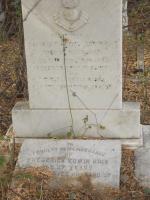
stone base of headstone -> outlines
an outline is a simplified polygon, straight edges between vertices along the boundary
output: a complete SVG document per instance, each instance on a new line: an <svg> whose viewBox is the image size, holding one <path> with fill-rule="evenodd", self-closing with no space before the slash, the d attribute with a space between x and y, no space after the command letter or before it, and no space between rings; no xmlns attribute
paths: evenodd
<svg viewBox="0 0 150 200"><path fill-rule="evenodd" d="M141 139L140 110L140 104L128 102L123 104L123 110L116 109L102 110L72 110L72 113L74 121L73 127L74 131L76 137L101 138L134 139ZM15 137L25 138L28 137L33 138L61 137L66 136L68 132L70 132L71 123L70 114L69 110L42 109L30 109L28 102L18 102L15 106L12 112L13 126L15 134Z"/></svg>
<svg viewBox="0 0 150 200"><path fill-rule="evenodd" d="M143 132L141 132L141 137L137 139L119 139L120 142L124 149L132 149L134 150L138 148L143 146ZM14 143L15 142L17 144L22 144L24 141L25 140L30 138L18 137L14 136L16 135L14 131L13 130L12 124L5 135L8 136L10 138L16 137L13 139L15 140L11 139L10 141L10 145ZM145 127L144 125L143 127ZM102 138L101 139L102 141Z"/></svg>

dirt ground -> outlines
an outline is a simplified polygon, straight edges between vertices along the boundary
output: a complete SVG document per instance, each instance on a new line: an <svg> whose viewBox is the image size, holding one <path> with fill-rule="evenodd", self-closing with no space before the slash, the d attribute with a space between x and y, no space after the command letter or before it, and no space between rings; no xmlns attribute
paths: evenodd
<svg viewBox="0 0 150 200"><path fill-rule="evenodd" d="M123 51L123 78L124 76L123 83L123 100L126 101L140 102L141 108L141 123L144 124L150 124L150 32L148 31L143 34L142 38L142 42L136 37L132 35L124 34ZM139 68L138 69L137 56L137 49L140 47L138 46L142 43L144 51L143 69Z"/></svg>
<svg viewBox="0 0 150 200"><path fill-rule="evenodd" d="M107 187L99 186L94 186L92 185L89 177L84 175L80 177L80 187L75 187L67 183L63 182L63 185L59 184L59 185L58 188L50 186L52 181L57 178L48 169L44 168L31 168L24 170L16 170L13 176L13 185L7 189L8 200L42 200L100 200L150 200L150 189L143 189L139 184L134 174L134 151L130 150L125 150L124 148L122 158L121 179L120 190L115 190L111 188ZM5 172L8 177L7 169ZM60 184L62 180L58 180ZM7 191L2 191L5 192Z"/></svg>
<svg viewBox="0 0 150 200"><path fill-rule="evenodd" d="M13 37L9 39L0 43L0 135L4 135L6 132L11 123L11 111L13 107L16 104L14 103L20 99L18 98L25 98L25 94L26 94L25 90L27 84L26 79L26 75L23 70L23 57L21 53L22 51L20 42L20 38L16 37ZM24 67L25 69L25 64Z"/></svg>
<svg viewBox="0 0 150 200"><path fill-rule="evenodd" d="M16 67L13 66L19 65L19 46L17 42L16 38L12 38L12 39L1 43L0 46L0 53L1 57L0 62L0 123L1 121L0 130L0 135L5 134L5 133L9 126L11 122L11 109L15 103L17 90L16 84L17 80L16 71Z"/></svg>

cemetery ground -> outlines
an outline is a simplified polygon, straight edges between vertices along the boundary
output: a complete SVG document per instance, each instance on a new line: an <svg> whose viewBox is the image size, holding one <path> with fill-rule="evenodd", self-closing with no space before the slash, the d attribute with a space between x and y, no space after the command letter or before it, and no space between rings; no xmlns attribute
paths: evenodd
<svg viewBox="0 0 150 200"><path fill-rule="evenodd" d="M134 150L124 149L123 148L121 173L120 190L114 190L114 189L98 185L97 187L92 185L89 177L86 175L79 177L80 187L74 187L68 184L64 179L56 181L57 189L53 185L58 178L47 168L27 168L24 170L14 170L17 157L20 147L20 145L15 145L15 149L13 149L13 146L9 145L9 137L8 140L3 141L1 144L1 152L3 152L3 158L1 155L0 163L1 167L0 176L1 174L0 183L0 196L2 200L8 199L11 200L39 200L43 199L44 200L80 200L150 200L150 190L147 188L143 188L139 185L138 181L135 176L134 171ZM11 187L11 183L12 179L15 184L15 188ZM14 154L11 153L14 152Z"/></svg>
<svg viewBox="0 0 150 200"><path fill-rule="evenodd" d="M26 71L23 50L22 34L20 34L21 29L19 33L5 38L2 37L0 41L0 200L4 200L8 199L13 200L37 200L35 199L44 200L89 200L150 200L150 189L141 187L135 175L134 168L135 170L135 163L134 150L123 149L121 173L120 191L109 188L104 188L102 187L98 189L93 187L88 176L84 176L80 177L81 184L81 188L74 188L65 184L57 189L52 188L49 183L56 178L53 173L45 168L30 168L23 171L16 171L14 174L14 170L20 146L14 143L13 134L9 136L5 136L8 129L11 124L11 109L19 99L28 99L27 90ZM149 31L145 31L137 35L135 34L124 33L124 42L123 46L124 50L123 59L124 59L123 68L124 79L123 88L123 95L124 101L135 101L141 103L141 124L150 124L150 50ZM143 65L138 65L137 49L144 44L144 56ZM12 179L15 181L18 187L15 190L10 187Z"/></svg>
<svg viewBox="0 0 150 200"><path fill-rule="evenodd" d="M1 149L0 164L1 168L0 189L0 199L5 200L8 193L11 200L24 199L71 199L85 199L89 200L114 199L128 200L131 199L142 200L150 199L150 190L146 188L142 188L139 184L134 173L134 151L125 149L123 151L121 174L121 186L119 191L115 191L109 188L98 190L91 185L90 180L86 177L81 177L82 183L82 188L72 188L66 185L57 190L49 188L48 184L54 177L50 170L37 168L28 169L24 172L18 172L14 176L13 172L17 156L16 156L19 151L19 147L15 146L15 155L12 154L13 150L12 142L12 138L5 138L1 137ZM0 104L2 121L1 126L1 136L5 134L11 122L10 112L13 106L18 99L19 98L24 98L23 94L17 92L18 87L26 93L26 89L25 76L18 84L18 73L22 73L15 70L17 66L23 65L22 51L20 48L20 39L17 37L12 37L8 40L1 41L0 50L2 56L1 63L1 96L2 96ZM136 59L136 51L133 51L133 47L137 49L136 39L130 35L125 35L124 40L124 100L133 101L140 101L142 106L142 123L146 124L150 124L150 117L149 113L150 107L150 88L148 83L150 78L149 65L150 63L149 46L145 45L144 63L145 65L145 69L138 69ZM19 189L14 191L10 189L10 184L13 176L17 177L16 180ZM144 39L148 45L148 33L146 33Z"/></svg>

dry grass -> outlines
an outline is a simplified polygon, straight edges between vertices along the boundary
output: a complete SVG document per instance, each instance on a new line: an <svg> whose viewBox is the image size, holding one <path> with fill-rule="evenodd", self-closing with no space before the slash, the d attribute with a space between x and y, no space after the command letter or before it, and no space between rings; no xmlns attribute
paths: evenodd
<svg viewBox="0 0 150 200"><path fill-rule="evenodd" d="M124 101L129 101L140 102L141 106L141 123L144 124L150 124L150 44L149 46L150 42L149 40L150 36L150 32L145 32L142 37L143 37L144 53L144 63L143 70L138 68L137 61L137 51L138 45L140 41L133 35L127 36L129 35L124 35L124 46L123 44L124 50L124 55L123 64L124 62L123 73L124 80L123 87L123 97Z"/></svg>
<svg viewBox="0 0 150 200"><path fill-rule="evenodd" d="M11 122L11 110L16 100L17 95L18 91L17 93L18 76L16 75L17 73L17 68L19 68L20 62L20 51L17 39L16 38L12 38L11 40L3 42L0 45L0 58L1 56L0 65L0 125L0 135L4 134L8 128Z"/></svg>
<svg viewBox="0 0 150 200"><path fill-rule="evenodd" d="M64 179L58 179L51 171L46 168L30 168L23 170L16 170L13 176L13 184L9 188L7 192L9 200L146 200L150 199L150 195L140 186L134 174L134 151L130 150L123 150L122 164L121 171L121 179L120 190L116 190L98 185L97 187L92 185L89 177L84 175L80 177L80 185L75 187L76 186L68 184L69 180L68 178L66 183Z"/></svg>

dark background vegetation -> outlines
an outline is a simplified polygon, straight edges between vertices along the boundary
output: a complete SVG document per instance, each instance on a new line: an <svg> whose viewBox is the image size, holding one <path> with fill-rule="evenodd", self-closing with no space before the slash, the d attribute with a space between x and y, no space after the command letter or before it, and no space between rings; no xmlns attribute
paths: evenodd
<svg viewBox="0 0 150 200"><path fill-rule="evenodd" d="M150 0L128 0L128 12L129 18L128 31L124 31L123 60L123 76L124 80L123 89L123 97L125 101L139 101L141 104L141 122L144 124L150 124L150 51L149 31L150 25ZM20 0L0 0L2 5L2 10L5 16L4 20L0 24L0 135L5 134L8 128L11 123L11 110L15 103L17 101L21 99L28 99L26 69L25 57L24 53L23 34L21 6ZM137 52L139 49L144 56L142 59L143 65L138 66L138 61ZM124 29L128 27L123 27Z"/></svg>

